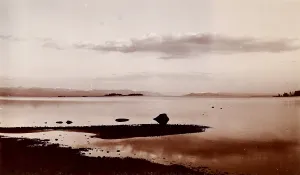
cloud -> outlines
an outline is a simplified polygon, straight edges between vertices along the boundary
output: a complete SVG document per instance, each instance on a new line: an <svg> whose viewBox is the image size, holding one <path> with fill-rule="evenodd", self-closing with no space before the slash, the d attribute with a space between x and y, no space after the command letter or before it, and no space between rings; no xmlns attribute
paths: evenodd
<svg viewBox="0 0 300 175"><path fill-rule="evenodd" d="M198 72L189 72L183 73L169 72L153 73L144 72L140 73L128 73L124 75L110 75L112 76L97 78L102 81L104 80L113 81L127 81L125 82L132 81L147 81L150 79L154 79L159 78L157 79L172 80L191 81L200 80L211 80L212 78L211 74L210 73Z"/></svg>
<svg viewBox="0 0 300 175"><path fill-rule="evenodd" d="M119 52L127 54L128 53L136 53L140 52L145 53L158 53L162 55L161 59L162 58L180 58L189 56L194 55L199 55L208 53L221 54L249 53L256 52L265 52L276 53L288 51L298 50L299 46L293 43L294 40L288 39L268 40L264 40L255 38L247 37L232 37L219 35L201 34L188 34L168 35L162 36L154 34L149 34L139 39L134 38L127 41L109 41L103 44L80 43L72 45L78 49L86 49L105 52Z"/></svg>
<svg viewBox="0 0 300 175"><path fill-rule="evenodd" d="M41 45L44 47L53 49L62 50L64 50L62 49L64 48L59 45L57 45L59 44L51 40L47 41L46 41Z"/></svg>
<svg viewBox="0 0 300 175"><path fill-rule="evenodd" d="M15 37L11 35L0 35L0 40L16 41L21 41L26 40L24 38L16 37Z"/></svg>
<svg viewBox="0 0 300 175"><path fill-rule="evenodd" d="M21 41L19 42L30 41L28 42L33 41L38 42L43 47L59 50L63 50L64 48L61 46L60 46L59 42L55 41L54 40L50 38L46 38L36 37L31 39L27 39L19 37L17 37L10 35L0 35L0 40L15 41Z"/></svg>
<svg viewBox="0 0 300 175"><path fill-rule="evenodd" d="M60 50L68 48L93 50L104 53L113 52L117 52L126 54L135 53L152 53L159 54L160 58L167 59L185 58L193 56L197 56L205 54L229 54L262 52L277 53L298 50L300 49L300 45L295 43L296 39L261 39L253 37L233 37L221 35L204 34L196 33L186 33L182 34L165 35L149 34L139 38L132 38L126 41L109 41L100 44L96 43L87 43L79 42L69 45L66 47L62 47L62 43L52 39L53 38L35 38L43 47ZM0 39L14 41L24 41L24 39L18 37L14 37L10 35L0 35Z"/></svg>

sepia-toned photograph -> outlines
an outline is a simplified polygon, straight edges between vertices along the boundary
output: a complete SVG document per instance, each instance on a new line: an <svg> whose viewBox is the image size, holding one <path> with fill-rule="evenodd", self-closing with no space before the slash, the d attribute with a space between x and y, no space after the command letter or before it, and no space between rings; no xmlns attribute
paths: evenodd
<svg viewBox="0 0 300 175"><path fill-rule="evenodd" d="M0 0L0 175L300 175L300 0L98 0Z"/></svg>

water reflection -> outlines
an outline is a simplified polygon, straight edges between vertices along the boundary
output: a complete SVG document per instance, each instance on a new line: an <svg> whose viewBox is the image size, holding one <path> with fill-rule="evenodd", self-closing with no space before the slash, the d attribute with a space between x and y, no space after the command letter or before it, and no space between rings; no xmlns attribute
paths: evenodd
<svg viewBox="0 0 300 175"><path fill-rule="evenodd" d="M173 136L145 139L141 138L121 140L101 141L96 142L95 146L108 150L114 150L121 149L122 155L145 158L154 161L162 163L177 163L195 167L202 166L206 166L220 170L235 172L251 173L264 175L269 174L293 174L300 171L298 167L300 160L299 141L295 140L275 140L271 139L267 140L245 140L221 139L207 139L200 136L191 134L192 135Z"/></svg>

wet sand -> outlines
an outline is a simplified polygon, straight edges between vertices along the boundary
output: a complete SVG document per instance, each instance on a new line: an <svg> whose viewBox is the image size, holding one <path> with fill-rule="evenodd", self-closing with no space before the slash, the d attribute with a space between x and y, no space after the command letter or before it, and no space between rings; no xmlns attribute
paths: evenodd
<svg viewBox="0 0 300 175"><path fill-rule="evenodd" d="M49 144L46 140L31 139L9 138L0 137L0 143L1 147L0 152L0 174L7 175L32 174L47 175L54 175L56 174L65 175L74 174L72 175L93 174L103 174L107 175L114 174L187 174L197 174L201 175L208 174L217 174L216 172L210 173L208 168L200 168L193 170L180 165L163 165L150 162L142 159L124 158L94 157L90 157L80 154L81 151L88 150L86 149L80 149L61 147L57 144Z"/></svg>
<svg viewBox="0 0 300 175"><path fill-rule="evenodd" d="M149 174L209 174L210 169L198 167L193 169L190 169L180 165L164 165L137 158L124 158L102 157L87 157L80 151L88 151L90 148L80 148L62 147L58 144L48 143L49 140L17 138L0 137L1 153L0 151L1 163L1 174L58 174L56 173L66 174ZM164 126L147 124L147 125L94 126L70 127L26 127L0 128L0 133L30 133L50 131L63 131L76 132L91 133L95 134L94 137L105 139L116 139L138 137L149 137L165 135L169 135L189 133L204 132L208 127L204 126L188 125L172 125Z"/></svg>

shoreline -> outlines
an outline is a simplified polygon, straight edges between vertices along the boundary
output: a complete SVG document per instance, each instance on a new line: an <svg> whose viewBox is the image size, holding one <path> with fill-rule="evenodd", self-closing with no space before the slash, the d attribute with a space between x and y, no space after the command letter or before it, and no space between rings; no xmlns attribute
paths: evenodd
<svg viewBox="0 0 300 175"><path fill-rule="evenodd" d="M0 134L3 133L33 133L37 132L58 131L63 131L78 132L95 134L94 138L109 139L119 139L139 137L154 137L159 136L176 135L180 134L199 133L203 132L210 127L206 126L194 125L187 125L171 124L163 126L156 124L137 124L135 125L114 125L80 126L68 126L46 127L41 126L39 127L0 127Z"/></svg>
<svg viewBox="0 0 300 175"><path fill-rule="evenodd" d="M89 174L93 175L100 174L110 175L115 174L170 174L210 175L215 174L217 172L211 173L208 168L200 167L196 169L192 169L179 165L164 165L148 161L143 159L127 158L101 157L89 157L79 153L88 149L82 148L61 147L57 144L49 144L46 140L19 138L4 137L0 136L0 143L1 147L0 152L0 170L1 174L12 174L16 175L23 174L38 174L49 175L60 174L67 175L71 174L76 175Z"/></svg>

